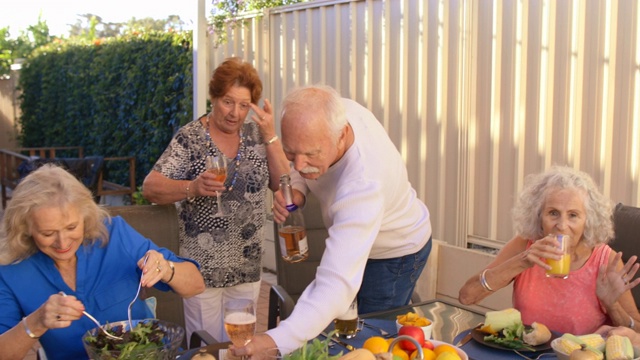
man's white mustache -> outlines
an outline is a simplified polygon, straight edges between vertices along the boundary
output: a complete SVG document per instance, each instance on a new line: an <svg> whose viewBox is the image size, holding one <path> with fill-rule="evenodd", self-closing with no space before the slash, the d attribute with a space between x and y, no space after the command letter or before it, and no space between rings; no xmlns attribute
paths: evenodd
<svg viewBox="0 0 640 360"><path fill-rule="evenodd" d="M315 167L306 167L302 169L299 171L302 173L308 174L313 173L319 173L319 169Z"/></svg>

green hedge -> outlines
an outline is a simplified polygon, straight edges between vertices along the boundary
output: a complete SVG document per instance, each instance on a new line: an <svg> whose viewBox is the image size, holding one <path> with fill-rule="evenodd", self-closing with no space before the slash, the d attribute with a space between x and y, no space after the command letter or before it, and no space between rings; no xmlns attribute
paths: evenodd
<svg viewBox="0 0 640 360"><path fill-rule="evenodd" d="M162 33L152 32L129 34L121 37L88 41L57 41L40 48L29 58L20 74L21 102L22 113L20 143L25 147L58 146L84 146L85 155L120 156L136 156L136 184L140 184L179 127L193 119L192 104L192 63L191 32L173 33ZM124 183L127 176L123 167L108 168L110 179Z"/></svg>

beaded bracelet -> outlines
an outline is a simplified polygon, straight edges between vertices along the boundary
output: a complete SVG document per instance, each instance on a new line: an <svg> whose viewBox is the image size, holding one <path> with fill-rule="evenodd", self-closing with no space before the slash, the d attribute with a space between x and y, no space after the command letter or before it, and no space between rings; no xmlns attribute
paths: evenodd
<svg viewBox="0 0 640 360"><path fill-rule="evenodd" d="M188 202L192 202L195 198L196 197L191 197L189 196L190 192L190 188L193 183L195 180L189 182L185 190L186 190L186 199Z"/></svg>
<svg viewBox="0 0 640 360"><path fill-rule="evenodd" d="M28 327L26 320L26 317L23 317L22 321L27 335L32 339L39 339L40 337L41 336L36 336Z"/></svg>
<svg viewBox="0 0 640 360"><path fill-rule="evenodd" d="M488 285L486 278L486 273L488 270L489 269L485 269L480 275L480 280L481 284L485 290L491 292L495 291Z"/></svg>

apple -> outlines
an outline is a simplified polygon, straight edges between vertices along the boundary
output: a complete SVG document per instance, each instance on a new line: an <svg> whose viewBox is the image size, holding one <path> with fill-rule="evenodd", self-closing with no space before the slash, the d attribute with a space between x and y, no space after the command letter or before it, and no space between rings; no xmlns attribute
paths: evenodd
<svg viewBox="0 0 640 360"><path fill-rule="evenodd" d="M425 339L425 341L422 347L430 350L434 350L434 344L430 341Z"/></svg>
<svg viewBox="0 0 640 360"><path fill-rule="evenodd" d="M417 341L421 347L425 342L425 338L424 333L421 327L407 325L403 325L398 331L398 335L405 335L411 337ZM411 352L417 349L416 345L412 342L407 340L401 340L398 345L404 350Z"/></svg>

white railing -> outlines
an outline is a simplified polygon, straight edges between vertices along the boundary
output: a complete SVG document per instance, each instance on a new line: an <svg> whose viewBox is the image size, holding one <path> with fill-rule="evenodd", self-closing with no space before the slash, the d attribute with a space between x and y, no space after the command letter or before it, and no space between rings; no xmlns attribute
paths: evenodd
<svg viewBox="0 0 640 360"><path fill-rule="evenodd" d="M248 26L233 32L227 45L209 51L210 70L228 56L241 56L258 67L265 84L264 96L274 103L277 111L285 93L295 86L324 83L368 107L377 116L404 157L412 183L431 211L435 238L460 246L472 243L498 248L512 237L510 210L527 174L542 171L553 164L567 164L590 173L612 201L640 206L640 27L640 8L637 0L548 1L506 0L346 0L311 2L273 9L248 20Z"/></svg>

